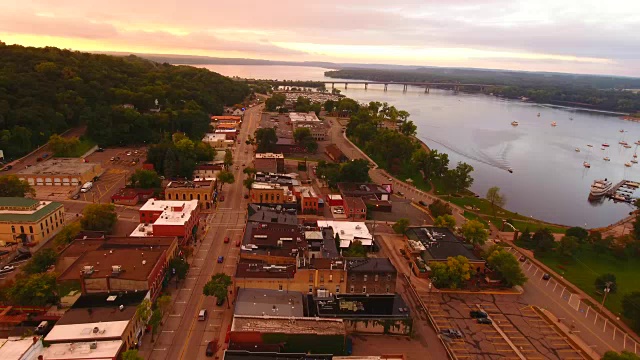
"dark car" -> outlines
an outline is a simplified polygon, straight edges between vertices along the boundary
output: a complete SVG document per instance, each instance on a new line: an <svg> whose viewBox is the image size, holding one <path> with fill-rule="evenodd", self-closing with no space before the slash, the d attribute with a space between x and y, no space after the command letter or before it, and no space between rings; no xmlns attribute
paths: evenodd
<svg viewBox="0 0 640 360"><path fill-rule="evenodd" d="M222 195L219 197L219 201L222 202L224 201L224 195Z"/></svg>
<svg viewBox="0 0 640 360"><path fill-rule="evenodd" d="M100 152L104 152L104 148L100 147L95 151Z"/></svg>
<svg viewBox="0 0 640 360"><path fill-rule="evenodd" d="M12 165L8 165L2 170L4 171L8 171L12 169L13 167Z"/></svg>
<svg viewBox="0 0 640 360"><path fill-rule="evenodd" d="M453 329L443 329L442 331L441 329L441 334L451 338L462 338L462 334L459 330Z"/></svg>
<svg viewBox="0 0 640 360"><path fill-rule="evenodd" d="M487 318L478 318L477 321L478 324L492 324L492 320Z"/></svg>
<svg viewBox="0 0 640 360"><path fill-rule="evenodd" d="M224 238L224 243L229 243L230 241L229 237L228 236Z"/></svg>
<svg viewBox="0 0 640 360"><path fill-rule="evenodd" d="M98 176L94 176L93 181L93 182L97 182L99 179L99 177Z"/></svg>
<svg viewBox="0 0 640 360"><path fill-rule="evenodd" d="M470 312L470 317L475 318L487 318L488 316L489 315L485 312L480 310L473 310L471 311Z"/></svg>
<svg viewBox="0 0 640 360"><path fill-rule="evenodd" d="M418 202L421 206L427 207L425 206L428 206L427 203L421 200Z"/></svg>
<svg viewBox="0 0 640 360"><path fill-rule="evenodd" d="M79 199L80 195L77 193L73 195L72 198L72 199L76 200Z"/></svg>
<svg viewBox="0 0 640 360"><path fill-rule="evenodd" d="M224 256L220 256L217 258L217 262L219 263L223 263L224 259Z"/></svg>
<svg viewBox="0 0 640 360"><path fill-rule="evenodd" d="M211 357L214 355L217 350L217 341L213 340L215 341L210 341L207 345L205 354L207 355L205 356Z"/></svg>
<svg viewBox="0 0 640 360"><path fill-rule="evenodd" d="M247 195L246 193L244 196L244 199L248 199L249 197L248 193Z"/></svg>
<svg viewBox="0 0 640 360"><path fill-rule="evenodd" d="M526 260L526 258L523 254L519 259L520 262L525 262Z"/></svg>
<svg viewBox="0 0 640 360"><path fill-rule="evenodd" d="M550 280L551 276L550 274L546 273L545 273L542 278L544 280Z"/></svg>
<svg viewBox="0 0 640 360"><path fill-rule="evenodd" d="M222 306L224 304L225 300L225 298L223 297L219 298L217 298L216 305L218 306Z"/></svg>
<svg viewBox="0 0 640 360"><path fill-rule="evenodd" d="M237 247L240 247L241 245L241 240L239 239L237 239L235 243L236 248Z"/></svg>

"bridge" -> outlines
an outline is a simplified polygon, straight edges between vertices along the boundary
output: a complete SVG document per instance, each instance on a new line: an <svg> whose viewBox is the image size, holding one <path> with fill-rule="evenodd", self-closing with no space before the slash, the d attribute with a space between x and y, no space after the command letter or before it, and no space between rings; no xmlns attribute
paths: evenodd
<svg viewBox="0 0 640 360"><path fill-rule="evenodd" d="M425 93L429 93L430 88L435 87L440 88L451 89L457 92L462 88L476 88L483 92L485 88L497 87L500 85L469 83L454 83L432 82L405 82L383 81L353 81L344 80L339 81L322 81L323 83L332 85L332 90L336 84L344 84L345 89L347 89L349 85L364 85L365 91L369 85L384 85L384 91L387 91L389 85L403 85L403 91L407 91L408 86L412 86L425 87Z"/></svg>

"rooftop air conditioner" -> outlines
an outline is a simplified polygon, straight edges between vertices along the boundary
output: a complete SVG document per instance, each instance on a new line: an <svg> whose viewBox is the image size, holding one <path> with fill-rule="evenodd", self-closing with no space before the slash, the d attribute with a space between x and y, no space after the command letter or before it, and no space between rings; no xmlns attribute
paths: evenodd
<svg viewBox="0 0 640 360"><path fill-rule="evenodd" d="M98 342L94 341L90 343L89 348L92 349L97 349L97 343Z"/></svg>

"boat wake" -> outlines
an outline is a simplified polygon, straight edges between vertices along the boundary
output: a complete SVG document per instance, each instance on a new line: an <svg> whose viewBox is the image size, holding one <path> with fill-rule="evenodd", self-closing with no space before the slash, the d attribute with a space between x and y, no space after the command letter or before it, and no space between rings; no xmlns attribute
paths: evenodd
<svg viewBox="0 0 640 360"><path fill-rule="evenodd" d="M428 142L440 145L450 151L459 155L486 165L503 170L507 171L511 168L506 158L507 154L511 148L511 144L507 143L500 151L496 156L498 157L489 155L482 151L476 151L473 153L463 151L455 147L437 140L426 137L421 137Z"/></svg>

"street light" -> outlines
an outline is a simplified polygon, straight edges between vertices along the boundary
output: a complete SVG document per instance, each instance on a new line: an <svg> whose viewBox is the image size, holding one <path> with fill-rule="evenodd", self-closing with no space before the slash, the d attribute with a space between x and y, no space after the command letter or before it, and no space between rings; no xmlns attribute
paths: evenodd
<svg viewBox="0 0 640 360"><path fill-rule="evenodd" d="M611 291L611 288L610 288L613 283L610 281L609 281L605 283L604 294L603 299L601 305L601 310L603 309L605 301L606 301L607 294Z"/></svg>

